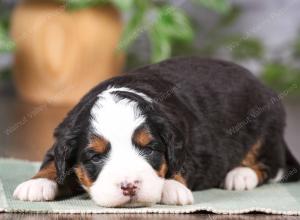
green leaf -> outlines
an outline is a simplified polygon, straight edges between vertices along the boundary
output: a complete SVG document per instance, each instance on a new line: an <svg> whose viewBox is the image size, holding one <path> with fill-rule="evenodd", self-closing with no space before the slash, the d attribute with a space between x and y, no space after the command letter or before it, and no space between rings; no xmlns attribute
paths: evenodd
<svg viewBox="0 0 300 220"><path fill-rule="evenodd" d="M267 84L276 90L281 91L285 91L286 89L291 87L291 85L297 85L297 87L294 92L299 91L300 87L300 69L292 67L289 66L291 65L287 65L280 63L268 63L264 68L263 72L262 73L262 80L266 82Z"/></svg>
<svg viewBox="0 0 300 220"><path fill-rule="evenodd" d="M171 55L171 43L169 38L161 32L155 29L157 28L153 27L149 32L149 37L151 44L151 53L152 51L151 58L152 62L158 62L165 59L170 57Z"/></svg>
<svg viewBox="0 0 300 220"><path fill-rule="evenodd" d="M123 35L121 41L119 42L118 49L126 50L132 43L134 41L139 37L142 32L147 31L147 27L145 27L145 18L147 7L148 7L146 2L138 0L136 0L134 8L132 10L131 14L132 14L124 31L123 30Z"/></svg>
<svg viewBox="0 0 300 220"><path fill-rule="evenodd" d="M9 34L9 17L8 13L7 13L3 12L5 13L0 14L0 53L4 53L11 52L14 48L15 46L13 42L10 38L8 32Z"/></svg>
<svg viewBox="0 0 300 220"><path fill-rule="evenodd" d="M218 27L222 28L227 27L233 24L234 24L235 20L236 22L239 17L240 17L241 13L241 9L239 7L236 6L232 7L231 7L229 11L222 16L218 25Z"/></svg>
<svg viewBox="0 0 300 220"><path fill-rule="evenodd" d="M10 52L14 49L15 45L10 39L7 33L8 32L0 22L0 53L5 53Z"/></svg>
<svg viewBox="0 0 300 220"><path fill-rule="evenodd" d="M134 1L136 0L56 0L58 1L65 4L67 9L72 10L78 10L83 8L92 7L100 5L111 4L115 5L119 10L123 11L127 11L131 9L134 4Z"/></svg>
<svg viewBox="0 0 300 220"><path fill-rule="evenodd" d="M111 2L110 0L59 0L59 1L64 3L65 4L67 9L70 10L77 10L89 7L93 7L94 6L107 4Z"/></svg>
<svg viewBox="0 0 300 220"><path fill-rule="evenodd" d="M234 58L239 60L253 58L260 58L263 56L264 52L264 47L261 42L261 41L255 38L246 38L242 36L238 37L234 37L232 40L231 38L231 44L235 45L234 44L236 43L235 47L232 48L232 55Z"/></svg>
<svg viewBox="0 0 300 220"><path fill-rule="evenodd" d="M228 0L193 0L196 2L200 4L209 9L216 11L220 13L226 13L228 12L230 8L230 4Z"/></svg>
<svg viewBox="0 0 300 220"><path fill-rule="evenodd" d="M134 4L134 0L111 0L111 1L119 10L124 11L129 11L133 8Z"/></svg>
<svg viewBox="0 0 300 220"><path fill-rule="evenodd" d="M297 38L295 43L294 46L294 53L295 57L300 58L300 38Z"/></svg>
<svg viewBox="0 0 300 220"><path fill-rule="evenodd" d="M268 82L273 82L277 81L278 82L282 82L284 79L285 75L290 73L290 69L285 66L281 64L277 63L270 63L266 65L263 72L263 79Z"/></svg>
<svg viewBox="0 0 300 220"><path fill-rule="evenodd" d="M180 40L186 42L191 42L194 36L194 33L189 20L185 14L179 9L174 7L164 6L164 7L157 9L158 18L157 19L154 24L157 31L161 32L172 40Z"/></svg>
<svg viewBox="0 0 300 220"><path fill-rule="evenodd" d="M11 79L11 69L9 68L7 69L5 69L0 72L0 81L6 81L10 79Z"/></svg>
<svg viewBox="0 0 300 220"><path fill-rule="evenodd" d="M166 59L170 57L172 53L172 46L176 41L176 43L181 42L181 43L185 42L185 43L189 42L193 39L194 33L192 28L187 17L186 17L182 11L174 7L163 6L160 8L156 7L154 10L155 18L151 25L148 36L151 44L151 58L153 62L158 62L162 60Z"/></svg>

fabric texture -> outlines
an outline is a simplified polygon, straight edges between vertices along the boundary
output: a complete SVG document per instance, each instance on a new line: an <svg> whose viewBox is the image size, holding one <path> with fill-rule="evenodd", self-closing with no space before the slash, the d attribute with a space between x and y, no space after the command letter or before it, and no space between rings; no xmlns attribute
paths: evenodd
<svg viewBox="0 0 300 220"><path fill-rule="evenodd" d="M33 176L39 168L40 163L9 159L0 159L0 212L4 212L11 213L15 212L30 213L192 213L202 211L208 211L219 214L238 214L247 213L255 211L272 214L296 215L300 215L300 182L284 184L272 184L263 186L251 191L241 192L227 191L219 189L214 189L202 191L194 192L195 202L193 205L183 206L178 206L156 205L151 207L135 208L103 208L96 205L86 194L62 200L49 202L26 202L13 199L12 194L17 185Z"/></svg>

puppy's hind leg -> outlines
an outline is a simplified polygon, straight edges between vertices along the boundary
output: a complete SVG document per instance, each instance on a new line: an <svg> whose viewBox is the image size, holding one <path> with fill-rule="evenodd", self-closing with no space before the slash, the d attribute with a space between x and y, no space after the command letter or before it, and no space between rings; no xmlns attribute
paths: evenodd
<svg viewBox="0 0 300 220"><path fill-rule="evenodd" d="M227 173L225 180L225 189L230 190L235 190L239 191L250 190L267 181L268 177L267 167L263 163L260 158L262 145L263 144L260 139L257 143L252 146L241 163L241 165L233 169Z"/></svg>
<svg viewBox="0 0 300 220"><path fill-rule="evenodd" d="M236 167L227 174L225 180L225 189L230 190L232 190L241 191L254 189L258 184L259 182L258 177L254 170L248 167Z"/></svg>

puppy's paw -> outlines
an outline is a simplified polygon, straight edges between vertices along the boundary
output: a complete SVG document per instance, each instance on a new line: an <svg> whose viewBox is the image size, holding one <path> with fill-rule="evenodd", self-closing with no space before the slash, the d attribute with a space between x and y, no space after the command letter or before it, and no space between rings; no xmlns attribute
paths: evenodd
<svg viewBox="0 0 300 220"><path fill-rule="evenodd" d="M225 180L225 189L230 190L234 190L241 191L254 189L258 184L258 179L257 175L253 169L246 167L237 167L229 172L226 177Z"/></svg>
<svg viewBox="0 0 300 220"><path fill-rule="evenodd" d="M161 203L171 205L187 205L192 204L194 200L193 197L192 192L185 186L177 181L173 180L165 180L165 181L162 194L162 198Z"/></svg>
<svg viewBox="0 0 300 220"><path fill-rule="evenodd" d="M44 178L40 178L36 179L32 179L22 183L16 188L13 195L15 199L17 199L25 201L45 201L54 200L58 192L58 184L54 181Z"/></svg>

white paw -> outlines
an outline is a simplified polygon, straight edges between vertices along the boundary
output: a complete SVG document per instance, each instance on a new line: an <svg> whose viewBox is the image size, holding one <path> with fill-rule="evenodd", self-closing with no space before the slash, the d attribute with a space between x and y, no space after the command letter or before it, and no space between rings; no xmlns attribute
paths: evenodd
<svg viewBox="0 0 300 220"><path fill-rule="evenodd" d="M54 200L56 195L58 191L58 187L57 183L51 180L44 178L40 178L36 179L32 179L22 183L16 188L13 195L15 199L17 199L25 201L45 201Z"/></svg>
<svg viewBox="0 0 300 220"><path fill-rule="evenodd" d="M192 192L185 186L177 181L173 180L165 180L165 181L162 194L162 198L161 203L171 205L187 205L192 204L194 200L193 197Z"/></svg>
<svg viewBox="0 0 300 220"><path fill-rule="evenodd" d="M225 189L230 190L234 190L241 191L254 189L258 184L258 178L254 170L250 168L246 167L237 167L229 172L226 177L225 180Z"/></svg>

